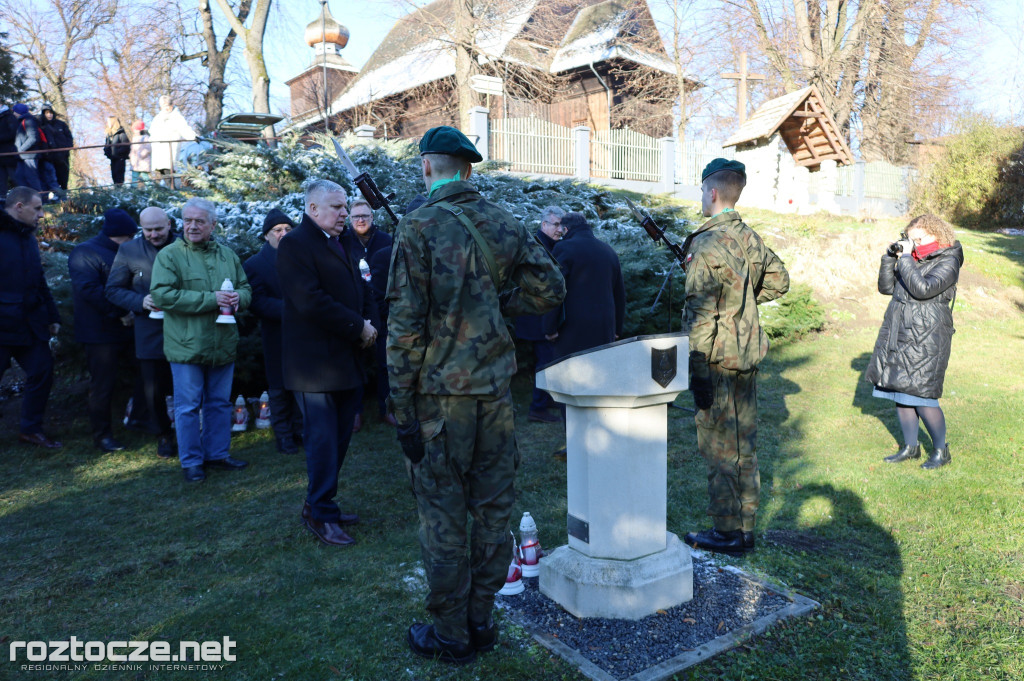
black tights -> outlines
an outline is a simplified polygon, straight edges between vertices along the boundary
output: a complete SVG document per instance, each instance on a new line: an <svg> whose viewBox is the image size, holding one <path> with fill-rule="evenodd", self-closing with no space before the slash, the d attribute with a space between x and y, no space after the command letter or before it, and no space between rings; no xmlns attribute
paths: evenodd
<svg viewBox="0 0 1024 681"><path fill-rule="evenodd" d="M941 407L917 407L898 405L896 407L897 413L904 438L904 444L913 447L918 443L918 420L923 421L928 432L931 437L934 448L941 449L946 448L946 428L944 416Z"/></svg>

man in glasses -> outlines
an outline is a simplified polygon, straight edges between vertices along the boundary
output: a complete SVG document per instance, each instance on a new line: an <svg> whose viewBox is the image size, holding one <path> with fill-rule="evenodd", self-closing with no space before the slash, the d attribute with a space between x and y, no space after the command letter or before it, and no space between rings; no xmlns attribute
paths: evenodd
<svg viewBox="0 0 1024 681"><path fill-rule="evenodd" d="M554 343L546 338L543 329L542 316L523 316L515 318L515 328L517 339L532 342L535 359L535 372L543 368L554 359ZM566 212L558 206L548 206L542 211L540 227L534 235L550 256L556 243L566 234L561 222ZM528 420L536 422L558 422L562 421L560 411L548 411L556 404L546 391L538 389L534 383L532 398L528 413Z"/></svg>
<svg viewBox="0 0 1024 681"><path fill-rule="evenodd" d="M363 279L375 290L386 290L386 273L382 282L374 282L370 264L373 255L382 250L391 248L393 239L389 234L377 228L374 222L374 215L370 205L365 199L356 199L351 202L349 209L349 227L342 233L341 241L357 266ZM377 338L375 352L378 408L380 419L394 426L394 418L387 409L386 400L389 393L385 351L386 333L380 333ZM353 432L359 432L363 422L363 403L364 385L358 389L358 408L355 418Z"/></svg>

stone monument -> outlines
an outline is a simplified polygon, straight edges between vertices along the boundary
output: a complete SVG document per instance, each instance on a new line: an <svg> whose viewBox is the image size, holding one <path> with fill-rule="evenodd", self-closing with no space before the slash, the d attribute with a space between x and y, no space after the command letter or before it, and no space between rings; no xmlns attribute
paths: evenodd
<svg viewBox="0 0 1024 681"><path fill-rule="evenodd" d="M682 333L634 337L567 357L537 373L537 386L549 392L555 401L566 404L568 504L568 542L540 560L539 590L576 616L638 619L692 599L692 564L689 550L675 535L666 531L667 473L667 406L687 386L688 337Z"/></svg>

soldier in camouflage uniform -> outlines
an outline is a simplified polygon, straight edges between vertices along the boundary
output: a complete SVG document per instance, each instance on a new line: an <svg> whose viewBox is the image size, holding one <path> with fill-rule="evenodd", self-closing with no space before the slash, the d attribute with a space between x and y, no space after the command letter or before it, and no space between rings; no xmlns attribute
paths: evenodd
<svg viewBox="0 0 1024 681"><path fill-rule="evenodd" d="M756 454L756 372L768 349L768 339L759 322L757 304L778 298L789 289L789 276L782 262L742 220L734 208L746 181L744 164L715 158L702 172L702 213L710 219L693 234L686 257L684 328L689 328L691 386L697 408L696 421L699 450L707 462L709 498L708 514L713 518L713 529L686 534L685 541L696 548L735 554L754 548L753 534L759 499L759 475Z"/></svg>
<svg viewBox="0 0 1024 681"><path fill-rule="evenodd" d="M511 552L510 519L515 496L514 481L519 459L515 437L510 382L516 368L514 344L502 316L539 315L559 305L565 294L564 280L548 253L510 213L483 198L468 180L481 156L461 132L446 126L427 131L420 144L423 173L429 197L424 205L406 216L398 226L390 268L388 295L390 311L387 351L392 403L420 518L419 536L429 587L426 605L434 624L413 624L406 639L415 654L454 663L472 662L476 653L494 648L497 633L491 617L494 595L503 585ZM467 533L467 518L472 517L472 532Z"/></svg>

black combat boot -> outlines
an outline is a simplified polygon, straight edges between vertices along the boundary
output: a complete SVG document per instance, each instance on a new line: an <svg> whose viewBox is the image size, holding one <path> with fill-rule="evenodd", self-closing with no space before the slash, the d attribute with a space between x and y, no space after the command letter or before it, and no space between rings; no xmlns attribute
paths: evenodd
<svg viewBox="0 0 1024 681"><path fill-rule="evenodd" d="M913 446L905 445L895 454L884 458L884 461L890 463L898 463L910 459L915 459L920 458L921 454L920 447L920 443Z"/></svg>
<svg viewBox="0 0 1024 681"><path fill-rule="evenodd" d="M495 647L497 640L497 627L492 618L488 618L487 622L479 623L469 619L468 624L471 644L477 652L489 652Z"/></svg>
<svg viewBox="0 0 1024 681"><path fill-rule="evenodd" d="M411 626L407 635L407 641L412 651L417 655L430 659L435 659L446 663L460 665L472 662L475 658L476 651L472 644L449 640L438 634L432 624L415 623Z"/></svg>
<svg viewBox="0 0 1024 681"><path fill-rule="evenodd" d="M741 555L744 551L744 533L740 530L722 532L715 529L687 533L684 538L685 543L694 548L733 555Z"/></svg>
<svg viewBox="0 0 1024 681"><path fill-rule="evenodd" d="M935 448L932 454L920 467L924 469L935 469L948 464L951 463L951 456L948 444L943 448Z"/></svg>

